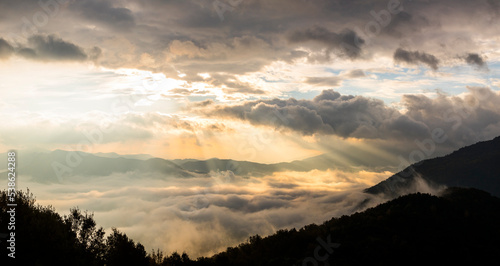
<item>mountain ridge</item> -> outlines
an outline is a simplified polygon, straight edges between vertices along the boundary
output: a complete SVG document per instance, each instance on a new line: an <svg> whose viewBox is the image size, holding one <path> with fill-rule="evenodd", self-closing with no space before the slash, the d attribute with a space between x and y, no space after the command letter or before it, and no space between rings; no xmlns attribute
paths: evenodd
<svg viewBox="0 0 500 266"><path fill-rule="evenodd" d="M454 187L470 187L480 189L488 192L495 196L500 197L500 136L491 140L479 142L459 149L447 155L421 161L411 165L383 181L371 187L364 190L364 192L372 194L384 194L391 197L399 196L412 186L420 179L424 180L430 186L436 188L441 186Z"/></svg>
<svg viewBox="0 0 500 266"><path fill-rule="evenodd" d="M115 153L90 153L79 151L69 151L57 149L52 151L18 152L17 154L20 167L18 167L19 173L33 176L37 181L48 182L56 180L54 167L54 163L64 171L74 175L95 176L116 173L123 173L131 171L157 172L178 177L191 177L200 174L208 174L219 171L231 171L235 174L243 176L262 176L281 171L300 171L304 172L316 169L323 170L330 168L335 168L333 163L320 155L300 160L267 164L248 161L240 161L229 159L212 158L207 160L189 159L179 159L169 160L150 156L146 154L122 155ZM6 169L6 165L1 165L0 170ZM6 153L1 153L0 156L6 157Z"/></svg>

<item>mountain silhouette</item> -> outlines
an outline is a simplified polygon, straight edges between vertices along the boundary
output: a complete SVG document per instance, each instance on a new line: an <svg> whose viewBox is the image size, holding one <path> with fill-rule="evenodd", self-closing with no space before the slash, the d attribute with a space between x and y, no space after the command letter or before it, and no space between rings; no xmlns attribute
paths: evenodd
<svg viewBox="0 0 500 266"><path fill-rule="evenodd" d="M242 176L262 176L281 171L304 171L334 169L335 165L327 155L321 155L302 160L270 164L214 158L206 160L186 159L167 160L159 158L151 158L147 155L121 155L114 153L91 153L56 150L51 152L19 152L19 174L31 175L37 182L56 182L57 178L54 169L54 163L65 166L68 174L75 176L105 176L113 173L138 172L154 172L171 177L191 177L201 174L207 174L213 171L229 171ZM471 187L483 190L500 197L500 143L500 136L492 140L481 142L460 149L446 156L421 161L410 166L376 185L366 189L365 192L372 194L383 194L391 198L417 191L414 187L422 182L432 188L449 187ZM6 165L1 165L0 170L6 169ZM79 156L81 160L75 159L75 155ZM72 161L72 165L68 163L68 159ZM6 157L4 152L1 156Z"/></svg>
<svg viewBox="0 0 500 266"><path fill-rule="evenodd" d="M219 171L231 171L235 174L243 176L262 176L281 171L298 171L325 170L334 166L327 156L321 155L302 160L270 164L214 158L206 160L188 159L182 159L168 160L144 154L130 155L122 155L115 153L90 153L75 151L54 150L54 151L18 152L19 165L18 170L19 174L32 176L35 181L47 183L58 181L55 167L66 175L87 177L92 176L105 176L115 173L137 172L156 173L171 177L192 177L198 174L206 174ZM0 173L5 169L7 165L0 165ZM0 156L6 158L7 154L3 152Z"/></svg>
<svg viewBox="0 0 500 266"><path fill-rule="evenodd" d="M191 177L194 175L170 161L157 158L153 158L145 160L125 158L121 157L113 158L101 157L88 153L56 150L51 152L18 153L19 159L19 165L17 169L19 174L32 176L34 181L44 183L57 182L58 178L54 168L59 169L63 178L66 175L88 177L97 176L106 176L115 173L123 173L135 171L142 173L157 172L165 175L177 177Z"/></svg>
<svg viewBox="0 0 500 266"><path fill-rule="evenodd" d="M320 225L312 224L299 229L280 230L273 235L263 238L257 235L249 238L248 242L244 243L208 258L200 258L195 262L179 263L174 265L441 265L479 265L488 263L496 258L500 244L497 239L500 235L500 199L480 190L469 188L447 188L440 197L418 193L402 196L359 213L331 219Z"/></svg>
<svg viewBox="0 0 500 266"><path fill-rule="evenodd" d="M413 164L402 171L392 176L376 185L365 190L365 192L373 194L384 194L390 197L393 197L404 194L423 179L430 187L436 188L441 186L452 187L466 187L475 188L486 191L495 196L500 197L500 136L492 140L480 142L460 149L446 156L424 160L420 162Z"/></svg>

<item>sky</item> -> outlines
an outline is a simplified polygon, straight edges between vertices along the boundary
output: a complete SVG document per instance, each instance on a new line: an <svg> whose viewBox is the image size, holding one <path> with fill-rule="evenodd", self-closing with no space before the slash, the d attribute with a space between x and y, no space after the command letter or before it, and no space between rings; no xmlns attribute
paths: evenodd
<svg viewBox="0 0 500 266"><path fill-rule="evenodd" d="M496 0L400 0L137 0L133 1L85 0L0 0L0 151L71 150L92 153L145 154L166 159L198 159L221 158L266 163L288 162L322 155L330 159L333 169L299 174L309 177L322 176L322 185L329 184L327 176L344 179L354 173L365 178L351 178L345 192L375 184L411 163L446 154L461 147L500 136L500 26L500 2ZM74 201L90 209L95 206L90 199L136 186L116 181L128 178L111 175L101 189L82 184L76 195L66 187L63 195L35 183L30 185L39 191L41 200L63 210L70 208L61 199L72 195L81 201ZM320 221L333 213L309 207L307 197L298 197L301 208L277 204L275 210L314 211L311 219L277 218L271 222L269 216L254 217L257 211L243 211L273 229ZM277 192L273 186L243 193L245 199L258 201L257 194L266 197L296 190L323 193L327 191L299 180L298 173L276 173L257 182L273 184L283 175L293 179L293 189ZM234 243L255 232L270 233L266 226L254 226L240 234L229 232L226 243L213 235L217 248ZM173 249L171 242L142 237L148 247L160 245L167 250L194 248L196 241L192 239ZM188 190L201 185L194 181L181 185L172 183L160 183L166 189L181 186ZM224 189L217 197L233 202L246 203ZM104 211L97 216L108 226L117 221L109 212ZM217 220L217 207L204 222ZM137 237L141 237L140 229L123 229ZM214 250L200 250L193 254L211 254ZM218 207L237 212L216 200ZM151 218L150 224L157 224L159 218ZM233 228L217 222L218 228ZM145 189L131 194L151 193ZM251 181L240 181L243 188ZM242 223L235 218L230 225ZM156 204L150 212L159 211Z"/></svg>

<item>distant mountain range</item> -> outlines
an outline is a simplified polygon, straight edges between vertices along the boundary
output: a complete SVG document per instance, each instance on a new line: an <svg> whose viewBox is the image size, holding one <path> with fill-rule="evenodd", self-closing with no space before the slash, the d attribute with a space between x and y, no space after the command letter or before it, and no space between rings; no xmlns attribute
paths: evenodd
<svg viewBox="0 0 500 266"><path fill-rule="evenodd" d="M76 176L105 176L115 173L138 171L145 173L159 173L167 177L180 177L187 178L202 174L208 174L213 171L231 171L238 175L245 176L262 176L281 171L310 171L315 169L324 170L335 167L327 156L321 155L303 160L271 164L265 164L246 161L240 161L214 158L206 160L186 159L167 160L153 157L147 154L129 155L122 155L115 153L90 153L70 151L56 150L53 151L18 152L18 173L31 176L37 181L45 183L57 181L55 167L65 174ZM0 173L6 169L6 165L0 165ZM6 158L6 152L0 155Z"/></svg>
<svg viewBox="0 0 500 266"><path fill-rule="evenodd" d="M157 172L170 176L177 177L192 177L194 174L186 170L171 161L155 158L144 160L119 157L113 158L97 156L89 153L56 150L51 152L18 153L18 159L17 170L19 175L28 175L33 177L35 181L44 183L57 182L58 179L55 168L64 175L89 177L96 176L106 176L115 173L122 173L135 171L139 171L144 173Z"/></svg>
<svg viewBox="0 0 500 266"><path fill-rule="evenodd" d="M448 155L441 157L422 161L412 165L376 185L365 190L365 192L373 194L384 194L391 197L406 194L409 189L422 179L430 186L436 188L441 186L454 187L467 187L480 189L488 192L495 196L500 197L500 136L492 140L480 142L460 149Z"/></svg>
<svg viewBox="0 0 500 266"><path fill-rule="evenodd" d="M207 160L185 159L168 160L152 157L146 154L130 155L121 155L114 153L89 153L57 150L49 152L20 152L17 169L19 174L31 175L37 182L57 182L53 164L68 166L70 175L79 176L105 176L115 173L122 173L136 171L147 173L159 173L166 177L176 177L187 178L216 171L231 171L238 175L245 176L261 176L283 171L303 171L335 169L337 167L327 155L321 155L303 160L270 164L212 158ZM374 186L366 189L365 193L376 194L383 194L390 198L418 191L415 187L421 181L432 188L455 187L470 187L480 189L500 197L500 136L492 140L480 142L460 149L446 156L420 161ZM0 172L4 172L7 166L3 163L0 167ZM7 156L4 152L1 156Z"/></svg>
<svg viewBox="0 0 500 266"><path fill-rule="evenodd" d="M148 154L132 154L126 155L118 154L114 152L106 153L98 152L93 154L100 157L115 158L121 158L134 159L145 160L155 158L155 157Z"/></svg>
<svg viewBox="0 0 500 266"><path fill-rule="evenodd" d="M229 170L240 175L263 175L270 174L274 172L285 171L310 171L315 169L322 170L330 169L335 167L331 160L324 155L321 155L303 160L298 160L290 162L284 162L272 164L265 164L246 161L239 161L227 159L222 159L214 158L206 160L196 160L192 159L176 160L171 161L187 170L199 173L208 173L212 171L225 171Z"/></svg>

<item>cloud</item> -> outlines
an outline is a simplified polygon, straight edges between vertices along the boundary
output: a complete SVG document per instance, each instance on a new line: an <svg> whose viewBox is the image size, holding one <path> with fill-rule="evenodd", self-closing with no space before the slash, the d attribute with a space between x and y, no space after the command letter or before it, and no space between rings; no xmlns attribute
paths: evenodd
<svg viewBox="0 0 500 266"><path fill-rule="evenodd" d="M385 33L389 35L398 38L408 33L405 31L411 30L411 28L409 27L417 25L414 25L416 22L411 14L402 10L402 11L392 17L390 23L383 29ZM415 29L412 30L413 32ZM417 27L421 26L419 25Z"/></svg>
<svg viewBox="0 0 500 266"><path fill-rule="evenodd" d="M34 35L29 37L25 45L19 44L16 47L10 44L4 39L0 38L0 58L5 59L14 54L31 60L44 61L83 61L90 60L95 61L100 57L102 50L98 47L94 47L85 52L84 49L70 42L66 41L55 35Z"/></svg>
<svg viewBox="0 0 500 266"><path fill-rule="evenodd" d="M238 93L249 94L263 94L267 93L264 90L256 88L252 84L235 80L230 77L222 77L221 75L217 75L216 78L218 77L220 79L216 80L209 80L208 82L214 85L219 86L224 85L223 91L228 94Z"/></svg>
<svg viewBox="0 0 500 266"><path fill-rule="evenodd" d="M109 1L95 0L87 0L85 1L76 1L71 5L71 9L76 13L80 14L82 18L93 23L97 22L101 24L114 30L123 30L127 31L132 30L136 23L135 22L134 16L131 10L127 8L123 7L117 7L113 6L113 2Z"/></svg>
<svg viewBox="0 0 500 266"><path fill-rule="evenodd" d="M292 43L300 43L315 42L324 46L328 49L328 53L332 51L336 51L338 55L347 57L353 59L360 57L361 53L361 46L366 42L353 31L349 29L345 29L339 33L332 32L325 28L320 26L316 26L305 30L298 30L293 32L288 36L288 40Z"/></svg>
<svg viewBox="0 0 500 266"><path fill-rule="evenodd" d="M366 77L366 74L362 71L364 70L357 69L356 69L348 71L342 72L337 76L315 77L306 77L305 82L306 83L312 85L318 86L335 87L340 86L342 85L342 81L346 79L352 79Z"/></svg>
<svg viewBox="0 0 500 266"><path fill-rule="evenodd" d="M250 101L238 105L208 104L201 107L205 115L248 121L252 124L271 127L277 130L297 132L303 135L334 135L345 138L392 140L405 140L411 144L413 140L428 137L434 129L442 129L448 136L448 144L458 147L500 135L500 93L484 87L468 87L469 92L459 96L448 96L439 92L437 98L430 98L424 95L404 95L400 104L407 110L403 112L387 105L380 100L361 96L343 95L333 90L325 90L311 100L298 100L294 98Z"/></svg>
<svg viewBox="0 0 500 266"><path fill-rule="evenodd" d="M299 132L305 135L320 134L335 135L343 137L376 138L405 137L413 137L418 134L427 133L425 125L403 115L396 110L388 107L382 101L360 96L342 95L332 90L325 90L312 100L297 100L293 98L287 100L273 99L248 102L242 105L232 106L219 106L212 111L213 116L231 117L246 120L253 124L272 126L280 130L286 129Z"/></svg>
<svg viewBox="0 0 500 266"><path fill-rule="evenodd" d="M357 78L366 77L366 75L363 70L359 69L354 69L356 70L352 70L346 73L345 76L349 78Z"/></svg>
<svg viewBox="0 0 500 266"><path fill-rule="evenodd" d="M28 39L28 47L21 48L18 52L18 54L27 58L35 60L50 61L50 60L59 61L83 61L87 59L87 55L84 53L83 49L74 44L65 41L58 37L54 35L45 36L39 35L35 35Z"/></svg>
<svg viewBox="0 0 500 266"><path fill-rule="evenodd" d="M464 58L464 59L466 62L468 64L479 69L488 69L486 62L483 59L479 54L473 53L468 53Z"/></svg>
<svg viewBox="0 0 500 266"><path fill-rule="evenodd" d="M116 227L135 240L140 242L149 250L159 248L168 254L175 251L186 251L191 257L206 256L243 242L250 236L257 234L265 236L285 228L298 228L311 223L320 223L335 216L346 215L375 205L384 200L361 192L362 189L379 182L390 176L391 172L365 172L319 171L315 170L310 172L282 172L259 178L244 178L228 172L214 172L209 175L187 178L179 178L152 173L137 172L117 173L89 178L88 176L69 176L60 183L41 184L31 181L29 176L23 176L19 182L19 187L28 187L36 195L38 203L54 206L58 212L65 214L73 207L77 206L81 209L93 212L97 223L109 232L111 227ZM371 200L365 206L360 203L367 199Z"/></svg>
<svg viewBox="0 0 500 266"><path fill-rule="evenodd" d="M416 51L411 51L403 50L402 48L398 48L395 52L393 56L394 60L397 62L404 62L413 65L417 65L421 63L422 63L428 66L434 70L438 69L439 60L433 55L427 53Z"/></svg>
<svg viewBox="0 0 500 266"><path fill-rule="evenodd" d="M399 45L418 48L422 51L439 59L439 65L443 66L449 63L452 56L447 51L463 54L473 49L481 50L485 54L491 54L495 48L488 46L499 33L497 28L488 26L498 20L498 4L491 0L480 0L476 6L467 1L442 0L431 3L421 0L413 0L411 4L401 3L402 11L391 15L386 26L383 18L375 18L371 10L379 14L388 8L388 0L371 0L368 5L361 1L324 1L280 0L267 3L257 0L246 0L230 10L224 11L225 21L221 21L212 3L202 3L198 1L169 1L137 2L92 0L84 1L67 1L57 6L57 12L52 12L37 1L20 0L7 4L1 4L0 16L4 18L0 34L11 44L15 43L9 33L26 36L26 32L49 34L58 33L65 39L73 40L81 47L93 47L97 43L104 52L99 63L106 67L115 68L127 67L162 72L166 75L177 75L177 71L187 74L187 80L201 73L218 73L241 74L259 71L275 62L285 62L292 63L303 58L308 58L310 63L331 61L330 55L336 54L336 63L355 59L372 61L376 58L392 56ZM467 29L476 32L473 39L455 30L456 24L470 22ZM366 26L375 23L381 27L380 34L370 34ZM40 28L36 22L46 15L50 19ZM435 63L409 60L434 67ZM26 56L33 56L33 51L25 50ZM144 54L149 55L148 60L140 60Z"/></svg>
<svg viewBox="0 0 500 266"><path fill-rule="evenodd" d="M189 107L196 108L209 106L215 104L215 103L212 99L209 99L205 100L191 103L190 102Z"/></svg>
<svg viewBox="0 0 500 266"><path fill-rule="evenodd" d="M402 101L408 110L406 115L424 123L431 129L441 129L446 133L449 143L453 143L457 147L469 145L482 140L488 140L500 135L500 108L496 105L500 104L500 93L492 90L486 87L467 87L468 92L460 96L449 96L439 92L437 98L432 98L422 95L404 95Z"/></svg>
<svg viewBox="0 0 500 266"><path fill-rule="evenodd" d="M14 48L6 41L2 38L0 38L0 59L6 59L10 57L13 53L14 52Z"/></svg>
<svg viewBox="0 0 500 266"><path fill-rule="evenodd" d="M304 81L308 84L322 86L331 86L335 87L336 86L340 86L341 84L342 79L338 77L307 77L306 81Z"/></svg>
<svg viewBox="0 0 500 266"><path fill-rule="evenodd" d="M500 13L500 3L498 1L492 0L487 0L487 2L494 11L498 13L499 11Z"/></svg>
<svg viewBox="0 0 500 266"><path fill-rule="evenodd" d="M224 92L228 94L238 93L249 94L265 94L265 91L260 89L256 89L249 86L244 86L238 85L235 89L234 87L227 89L223 89Z"/></svg>
<svg viewBox="0 0 500 266"><path fill-rule="evenodd" d="M206 120L199 119L195 120L176 115L165 115L154 112L117 114L111 114L103 112L92 112L81 115L73 115L47 116L28 112L17 115L17 123L12 123L0 129L0 145L30 146L44 147L51 149L99 149L104 145L118 150L125 143L131 147L137 145L144 148L148 145L156 146L166 143L166 140L176 143L176 149L185 149L191 139L198 141L203 140L210 143L214 134L226 134L234 133L234 129L220 121ZM167 153L174 158L175 153L179 154L178 150ZM0 119L7 116L0 115ZM34 130L37 134L33 135Z"/></svg>
<svg viewBox="0 0 500 266"><path fill-rule="evenodd" d="M90 49L89 49L87 53L87 55L88 59L95 62L100 58L102 53L102 49L98 47L94 47Z"/></svg>

